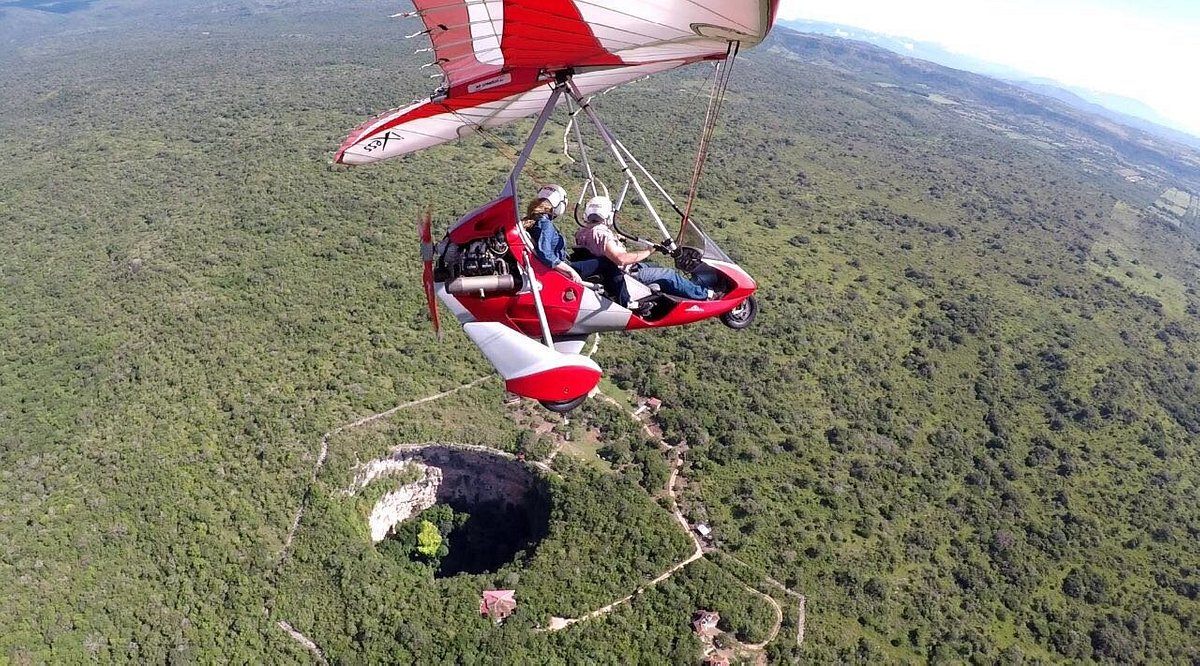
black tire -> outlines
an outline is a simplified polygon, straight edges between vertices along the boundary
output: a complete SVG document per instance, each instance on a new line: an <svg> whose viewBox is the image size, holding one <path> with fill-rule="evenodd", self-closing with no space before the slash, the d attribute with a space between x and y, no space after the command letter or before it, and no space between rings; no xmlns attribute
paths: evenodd
<svg viewBox="0 0 1200 666"><path fill-rule="evenodd" d="M754 296L749 296L733 309L726 313L720 316L720 321L729 328L736 330L741 330L746 328L752 324L756 318L758 311L757 303Z"/></svg>
<svg viewBox="0 0 1200 666"><path fill-rule="evenodd" d="M550 401L539 401L544 408L555 413L565 414L570 412L582 404L586 400L588 396L585 394L574 399L560 402Z"/></svg>

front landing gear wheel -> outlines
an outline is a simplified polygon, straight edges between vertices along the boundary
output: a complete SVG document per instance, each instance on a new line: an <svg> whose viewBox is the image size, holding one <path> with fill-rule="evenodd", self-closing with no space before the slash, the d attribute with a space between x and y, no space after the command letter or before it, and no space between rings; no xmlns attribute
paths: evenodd
<svg viewBox="0 0 1200 666"><path fill-rule="evenodd" d="M557 413L564 414L568 413L576 408L586 400L588 396L585 394L574 399L560 402L548 401L539 401L542 406L548 410Z"/></svg>
<svg viewBox="0 0 1200 666"><path fill-rule="evenodd" d="M746 328L752 324L756 318L758 310L756 299L752 296L749 296L730 311L720 316L720 321L725 325L734 330L740 330Z"/></svg>

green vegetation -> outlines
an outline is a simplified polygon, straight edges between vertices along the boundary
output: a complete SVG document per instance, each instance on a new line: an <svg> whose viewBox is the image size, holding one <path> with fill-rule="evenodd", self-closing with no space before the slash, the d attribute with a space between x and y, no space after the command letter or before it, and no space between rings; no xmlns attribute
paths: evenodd
<svg viewBox="0 0 1200 666"><path fill-rule="evenodd" d="M420 529L417 537L418 541L417 549L419 553L429 558L433 558L437 556L447 554L440 551L443 547L441 534L439 532L437 526L427 520L422 520L420 524Z"/></svg>
<svg viewBox="0 0 1200 666"><path fill-rule="evenodd" d="M476 516L473 507L470 520L459 519L466 512L440 505L424 512L378 546L372 546L352 500L327 491L342 484L348 470L337 471L331 466L318 485L295 541L294 553L279 578L274 610L315 641L333 658L410 662L435 655L466 662L502 648L512 660L544 662L570 654L594 654L604 650L636 662L645 645L637 641L605 646L602 636L567 632L539 635L530 630L548 625L552 616L575 617L623 596L686 555L689 543L666 514L632 483L579 466L567 469L562 479L548 478L550 505L548 533L499 567L485 571L459 564L456 570L469 572L447 577L438 576L439 565L415 554L421 522L449 524L449 553L440 561L443 567L461 551L488 546L502 550L504 543L496 534L484 542L459 547L457 536ZM480 590L498 587L518 589L518 610L498 628L477 614ZM675 624L662 628L682 641L687 639L687 616L681 615ZM388 440L397 435L397 428L381 427ZM405 543L413 544L409 553L397 552ZM282 639L276 648L292 649Z"/></svg>
<svg viewBox="0 0 1200 666"><path fill-rule="evenodd" d="M444 576L393 538L371 545L360 497L345 496L355 465L407 443L478 443L539 459L549 445L515 425L495 380L328 437L328 460L312 480L323 435L359 418L471 382L491 369L458 330L436 345L426 321L413 228L416 212L430 205L442 225L496 193L509 162L475 138L377 168L348 171L326 165L342 134L369 114L428 91L421 63L377 4L304 1L274 6L127 2L108 15L94 7L38 25L14 9L0 15L0 236L0 590L0 662L296 662L311 656L275 625L285 619L339 662L696 663L699 647L688 626L692 610L711 605L741 641L764 638L771 612L736 581L770 577L809 597L805 644L794 646L795 604L767 654L776 662L1058 662L1063 660L1186 663L1200 658L1200 452L1200 230L1196 216L1200 177L1173 148L1123 135L1006 86L829 39L780 34L740 59L697 205L702 224L761 282L759 323L739 333L713 323L660 333L605 337L596 358L620 390L663 398L659 419L668 441L689 443L683 504L714 527L717 546L745 564L696 562L603 618L540 634L553 616L576 617L628 594L690 553L690 541L655 500L668 471L653 444L618 408L593 400L572 417L572 436L594 431L611 472L559 454L547 482L545 537L493 571ZM632 85L596 100L622 138L677 191L687 183L707 71L699 68ZM574 183L574 171L555 150L562 126L550 127L531 174ZM499 626L477 614L480 589L516 588L518 611ZM462 508L437 506L411 522L413 549L421 521L456 523ZM307 507L284 561L285 543L298 507ZM396 487L392 477L368 488L365 497ZM495 133L511 143L523 134L517 126ZM442 533L454 558L458 527Z"/></svg>

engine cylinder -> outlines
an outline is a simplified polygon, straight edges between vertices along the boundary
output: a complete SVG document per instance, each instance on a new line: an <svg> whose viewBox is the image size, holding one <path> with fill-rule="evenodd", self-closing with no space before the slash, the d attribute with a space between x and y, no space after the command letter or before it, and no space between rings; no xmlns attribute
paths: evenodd
<svg viewBox="0 0 1200 666"><path fill-rule="evenodd" d="M446 292L453 294L479 292L495 292L514 291L516 286L514 276L510 274L493 275L469 277L459 277L446 284Z"/></svg>

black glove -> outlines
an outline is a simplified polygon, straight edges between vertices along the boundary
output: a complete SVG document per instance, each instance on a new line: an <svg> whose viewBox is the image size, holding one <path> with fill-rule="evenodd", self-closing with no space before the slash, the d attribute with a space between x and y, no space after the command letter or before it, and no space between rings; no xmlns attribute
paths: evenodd
<svg viewBox="0 0 1200 666"><path fill-rule="evenodd" d="M703 257L702 252L694 248L686 247L678 247L672 254L675 260L675 265L678 270L689 273L694 271L701 263Z"/></svg>

